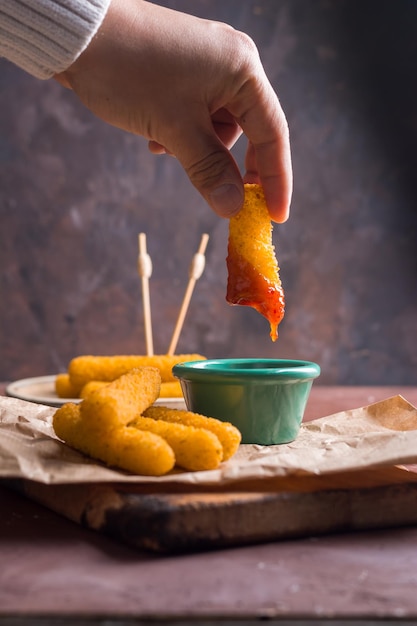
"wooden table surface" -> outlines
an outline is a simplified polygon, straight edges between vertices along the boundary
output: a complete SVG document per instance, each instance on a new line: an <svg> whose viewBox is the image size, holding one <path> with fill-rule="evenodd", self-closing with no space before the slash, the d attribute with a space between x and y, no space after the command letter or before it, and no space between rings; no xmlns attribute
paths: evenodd
<svg viewBox="0 0 417 626"><path fill-rule="evenodd" d="M189 619L197 622L248 623L262 618L280 621L297 619L311 621L348 619L379 621L383 619L404 620L417 619L417 528L413 527L308 538L178 556L160 556L127 547L97 533L87 530L0 485L0 624L71 624L111 622L115 624L141 623L158 619L167 624ZM417 387L363 388L324 387L317 385L312 390L306 415L310 419L365 405L399 393L417 407Z"/></svg>

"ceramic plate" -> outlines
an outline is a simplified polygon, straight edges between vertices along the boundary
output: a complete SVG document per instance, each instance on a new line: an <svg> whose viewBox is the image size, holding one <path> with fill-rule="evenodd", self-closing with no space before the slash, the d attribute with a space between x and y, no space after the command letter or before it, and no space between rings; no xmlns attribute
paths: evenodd
<svg viewBox="0 0 417 626"><path fill-rule="evenodd" d="M55 375L43 376L23 379L10 383L6 388L6 395L28 401L55 407L59 407L68 402L77 403L81 402L81 399L67 398L59 398L55 391ZM181 398L160 398L154 403L177 408L184 408L184 400Z"/></svg>

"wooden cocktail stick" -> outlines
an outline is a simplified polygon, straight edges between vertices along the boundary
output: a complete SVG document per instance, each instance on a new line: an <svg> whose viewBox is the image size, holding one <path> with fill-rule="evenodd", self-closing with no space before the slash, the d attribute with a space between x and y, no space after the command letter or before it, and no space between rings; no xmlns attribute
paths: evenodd
<svg viewBox="0 0 417 626"><path fill-rule="evenodd" d="M169 355L175 354L175 352L180 334L196 282L201 276L204 270L205 264L205 252L209 238L209 234L203 234L201 240L199 248L192 260L189 271L189 279L176 324L167 353Z"/></svg>
<svg viewBox="0 0 417 626"><path fill-rule="evenodd" d="M152 262L147 250L145 233L140 233L138 236L139 251L138 262L138 273L141 278L144 320L145 336L147 355L150 356L154 355L153 346L152 324L150 302L149 283L149 279L152 273Z"/></svg>

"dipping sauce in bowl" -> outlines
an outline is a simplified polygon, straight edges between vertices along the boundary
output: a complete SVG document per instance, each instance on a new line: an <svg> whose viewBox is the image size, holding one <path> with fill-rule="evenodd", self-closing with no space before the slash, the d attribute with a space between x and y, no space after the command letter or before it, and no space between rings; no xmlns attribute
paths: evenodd
<svg viewBox="0 0 417 626"><path fill-rule="evenodd" d="M239 429L242 435L242 443L269 445L287 443L292 441L297 437L313 382L320 374L320 367L316 363L300 360L244 358L242 359L210 359L202 361L185 362L177 364L173 367L173 373L180 381L183 393L188 410L231 423Z"/></svg>

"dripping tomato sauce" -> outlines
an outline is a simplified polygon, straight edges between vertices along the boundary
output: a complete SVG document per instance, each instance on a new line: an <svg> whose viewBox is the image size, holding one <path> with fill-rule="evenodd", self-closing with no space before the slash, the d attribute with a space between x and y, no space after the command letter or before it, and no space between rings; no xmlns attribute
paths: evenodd
<svg viewBox="0 0 417 626"><path fill-rule="evenodd" d="M239 255L229 254L227 258L228 275L226 299L229 304L234 305L240 305L253 307L256 310L268 320L270 324L270 335L273 342L278 338L278 326L284 317L285 307L285 302L284 293L281 284L269 281L267 277L257 271L249 262Z"/></svg>

